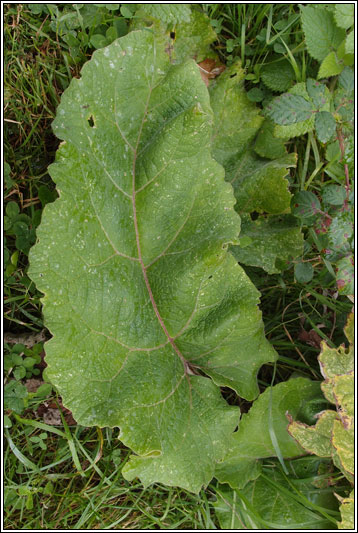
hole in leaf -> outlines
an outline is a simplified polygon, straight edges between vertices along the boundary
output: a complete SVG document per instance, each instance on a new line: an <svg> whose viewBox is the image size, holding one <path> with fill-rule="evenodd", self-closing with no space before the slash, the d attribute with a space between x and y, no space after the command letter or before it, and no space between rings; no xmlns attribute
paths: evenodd
<svg viewBox="0 0 358 533"><path fill-rule="evenodd" d="M254 220L258 219L259 215L259 213L255 211L250 214L252 215L250 215L252 220Z"/></svg>
<svg viewBox="0 0 358 533"><path fill-rule="evenodd" d="M233 78L237 76L237 73L233 73L235 74L230 75L230 78Z"/></svg>
<svg viewBox="0 0 358 533"><path fill-rule="evenodd" d="M170 38L174 40L176 35L175 32L176 31L171 31L170 34Z"/></svg>
<svg viewBox="0 0 358 533"><path fill-rule="evenodd" d="M88 123L91 128L93 128L95 125L93 116L91 115L88 120Z"/></svg>

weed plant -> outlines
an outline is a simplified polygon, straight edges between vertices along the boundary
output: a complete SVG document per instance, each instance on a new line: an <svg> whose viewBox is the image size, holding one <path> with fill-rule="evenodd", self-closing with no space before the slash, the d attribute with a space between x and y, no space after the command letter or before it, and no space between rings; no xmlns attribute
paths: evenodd
<svg viewBox="0 0 358 533"><path fill-rule="evenodd" d="M62 93L94 51L126 33L135 11L132 5L108 4L93 4L81 9L82 4L9 4L4 6L5 75L4 79L5 151L5 225L4 280L6 430L5 471L5 528L13 529L215 529L219 527L212 505L216 498L215 486L211 486L197 496L183 490L155 485L145 490L140 484L125 482L120 472L130 453L118 440L118 430L81 427L70 423L61 407L61 401L50 385L29 393L27 380L43 378L43 339L48 337L41 314L41 295L27 275L29 249L34 243L43 207L56 199L57 193L47 171L60 141L52 134L51 125ZM313 266L312 276L306 280L295 273L293 262L279 274L269 275L260 269L246 266L246 271L262 294L261 304L267 337L280 355L276 365L275 384L295 374L321 380L317 360L320 340L324 339L332 348L344 342L343 327L352 304L348 297L338 292L335 279L312 239L307 238L303 260ZM317 71L317 62L307 53L298 4L225 4L201 4L218 36L215 48L224 64L229 64L239 57L246 70L246 87L249 97L264 108L270 100L296 83L304 82ZM291 192L312 191L321 197L327 184L336 183L333 165L326 158L324 147L313 132L291 139L287 144L288 150L298 153L298 164L290 178ZM43 423L37 413L44 402L60 406L61 426ZM260 370L259 383L262 391L272 383L273 365L266 365ZM288 73L279 90L269 78L278 67ZM240 406L245 412L250 408L250 402L243 402ZM230 393L225 391L226 398L230 403ZM307 226L304 230L308 238L310 230Z"/></svg>

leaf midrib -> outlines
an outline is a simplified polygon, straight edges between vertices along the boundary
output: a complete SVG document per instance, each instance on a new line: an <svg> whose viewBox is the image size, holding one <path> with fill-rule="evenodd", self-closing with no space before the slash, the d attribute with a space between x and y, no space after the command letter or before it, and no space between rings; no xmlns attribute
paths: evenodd
<svg viewBox="0 0 358 533"><path fill-rule="evenodd" d="M161 316L150 285L147 273L147 269L143 261L139 235L138 223L136 205L136 194L137 194L135 181L136 175L136 163L138 154L138 150L144 125L148 110L150 99L153 91L153 87L150 87L140 127L136 144L133 153L132 176L132 197L131 197L133 212L133 218L136 240L137 250L139 262L145 283L153 309L160 325L165 335L183 364L185 375L192 374L189 364L180 351L173 338L169 333Z"/></svg>

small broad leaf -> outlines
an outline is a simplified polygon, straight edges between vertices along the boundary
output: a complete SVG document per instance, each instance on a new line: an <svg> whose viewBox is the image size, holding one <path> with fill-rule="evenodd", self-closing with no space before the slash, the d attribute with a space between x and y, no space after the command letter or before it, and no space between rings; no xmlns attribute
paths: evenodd
<svg viewBox="0 0 358 533"><path fill-rule="evenodd" d="M323 143L327 142L332 138L335 133L336 129L336 122L331 112L323 111L319 111L315 117L315 127L317 134L318 139Z"/></svg>
<svg viewBox="0 0 358 533"><path fill-rule="evenodd" d="M269 273L278 273L282 270L277 267L276 263L279 258L282 261L287 261L302 254L303 250L303 236L295 218L289 215L287 216L280 216L260 217L253 222L249 217L242 217L242 223L240 237L240 245L230 247L230 251L239 262L245 264L262 268ZM250 243L246 246L242 248L242 239L249 237Z"/></svg>
<svg viewBox="0 0 358 533"><path fill-rule="evenodd" d="M337 269L336 273L337 285L339 293L343 295L354 295L354 275L355 277L354 268L354 260L353 255L347 256L349 257L344 257L337 261L336 265Z"/></svg>
<svg viewBox="0 0 358 533"><path fill-rule="evenodd" d="M312 116L307 120L302 121L295 124L285 125L275 125L274 131L274 135L279 138L287 140L293 137L297 136L302 135L314 129L314 115L312 112ZM309 97L306 86L306 83L303 82L295 84L291 89L287 90L291 94L301 96L308 100L309 100Z"/></svg>
<svg viewBox="0 0 358 533"><path fill-rule="evenodd" d="M346 243L350 241L353 235L353 229L354 224L353 219L353 213L351 212L344 211L333 217L332 221L329 227L328 234L330 246L338 250L343 247Z"/></svg>
<svg viewBox="0 0 358 533"><path fill-rule="evenodd" d="M338 80L338 84L345 90L347 94L351 94L353 92L354 88L354 72L352 68L347 66L343 69L343 70L339 76Z"/></svg>
<svg viewBox="0 0 358 533"><path fill-rule="evenodd" d="M337 27L334 21L333 14L324 8L307 6L308 7L301 7L302 26L305 36L305 40L309 54L314 58L321 61L331 52L332 48L336 50L345 37L345 31L342 29Z"/></svg>
<svg viewBox="0 0 358 533"><path fill-rule="evenodd" d="M260 73L263 83L270 89L276 92L283 92L287 90L292 84L295 78L294 72L290 64L287 60L283 60L285 61L281 61L269 64L263 66ZM284 49L285 53L287 51Z"/></svg>
<svg viewBox="0 0 358 533"><path fill-rule="evenodd" d="M336 52L330 52L325 58L322 63L319 70L318 75L318 79L323 79L321 78L329 77L340 74L344 68L344 64L338 59Z"/></svg>
<svg viewBox="0 0 358 533"><path fill-rule="evenodd" d="M73 80L63 96L52 128L62 141L50 171L61 197L45 207L38 232L39 242L32 250L30 276L45 294L44 311L47 326L54 336L46 345L47 376L58 391L80 425L119 426L121 440L134 451L123 472L128 480L137 476L146 484L157 482L184 487L196 493L213 478L215 465L225 454L229 437L237 424L238 408L229 406L221 396L219 386L230 386L242 397L254 399L258 393L256 374L262 363L275 360L276 354L265 338L258 303L258 292L227 249L229 243L236 243L241 221L233 209L235 200L231 186L224 181L224 169L210 157L212 112L207 89L193 60L173 65L167 53L165 40L145 30L129 33L104 49L96 51L82 70L82 78Z"/></svg>
<svg viewBox="0 0 358 533"><path fill-rule="evenodd" d="M335 9L334 16L337 26L344 29L349 29L354 23L354 3L348 4L341 3L339 4L335 4Z"/></svg>
<svg viewBox="0 0 358 533"><path fill-rule="evenodd" d="M326 91L327 89L325 85L311 78L309 78L306 83L307 92L312 100L316 109L321 109L327 101Z"/></svg>
<svg viewBox="0 0 358 533"><path fill-rule="evenodd" d="M270 435L275 435L281 453L284 458L294 457L302 454L302 449L287 432L286 410L295 418L299 418L307 405L314 400L323 399L318 382L313 382L305 378L295 378L286 382L282 382L271 388L267 388L254 403L248 413L242 415L238 430L230 439L230 447L223 461L217 464L215 476L221 483L229 483L231 487L243 488L249 480L258 477L260 470L259 460L268 457L277 457L277 450Z"/></svg>
<svg viewBox="0 0 358 533"><path fill-rule="evenodd" d="M325 204L340 206L343 205L346 198L346 192L344 187L339 185L330 184L325 186L322 191L322 202Z"/></svg>
<svg viewBox="0 0 358 533"><path fill-rule="evenodd" d="M321 211L321 207L320 202L316 195L309 191L300 191L294 195L291 201L291 206L292 214L301 219L305 223L311 222L319 215Z"/></svg>
<svg viewBox="0 0 358 533"><path fill-rule="evenodd" d="M95 34L91 37L90 41L92 45L95 49L99 49L105 47L108 43L108 41L106 37L101 34Z"/></svg>
<svg viewBox="0 0 358 533"><path fill-rule="evenodd" d="M301 96L288 93L285 93L276 98L265 108L265 112L276 124L283 125L288 125L307 120L310 118L314 110L312 103Z"/></svg>
<svg viewBox="0 0 358 533"><path fill-rule="evenodd" d="M355 36L354 28L348 35L346 38L345 43L345 50L346 54L352 54L353 56L355 49L354 51L355 40L354 36Z"/></svg>
<svg viewBox="0 0 358 533"><path fill-rule="evenodd" d="M294 271L295 279L300 283L307 283L312 280L314 273L314 269L310 262L301 262L296 264L295 263Z"/></svg>

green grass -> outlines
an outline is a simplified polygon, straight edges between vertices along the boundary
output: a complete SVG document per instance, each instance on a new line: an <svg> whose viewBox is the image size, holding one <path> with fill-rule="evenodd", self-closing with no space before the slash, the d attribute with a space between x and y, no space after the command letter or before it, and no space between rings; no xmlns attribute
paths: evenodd
<svg viewBox="0 0 358 533"><path fill-rule="evenodd" d="M44 330L41 309L41 295L27 275L29 247L34 243L36 228L40 222L43 207L57 197L47 167L54 159L59 142L51 131L51 124L63 91L92 53L91 36L100 30L106 32L120 12L102 10L98 19L81 20L72 4L51 7L51 12L31 12L27 4L9 4L4 10L5 68L5 160L11 167L5 186L6 215L13 216L5 232L5 331L20 343L28 336ZM5 452L5 527L11 529L219 529L212 504L215 499L214 484L197 496L182 490L155 485L145 489L138 483L125 482L120 472L130 453L118 440L118 430L68 426L65 420L60 428L43 423L36 411L44 399L29 395L20 416L8 409L9 422L6 430L7 446ZM320 380L317 343L308 343L302 332L313 332L333 346L344 342L343 327L352 304L345 296L337 296L334 281L313 252L307 258L316 265L314 278L307 284L298 284L294 278L292 265L280 275L269 276L259 269L247 268L247 272L262 294L261 305L267 336L279 354L275 382L286 380L294 373ZM202 4L219 35L216 47L223 62L231 62L238 56L247 70L247 90L259 86L266 91L260 80L262 66L275 61L288 61L293 68L295 81L303 81L314 66L304 47L298 6L294 4ZM322 187L322 172L316 170L325 158L311 136L296 139L288 144L290 150L299 153L299 165L290 178L293 191L307 187L320 191ZM265 365L258 376L261 390L271 385L273 365ZM65 22L72 19L79 43L72 42ZM14 368L9 366L6 381L13 379ZM247 411L251 403L239 400L242 410ZM46 402L57 400L53 392ZM234 396L224 391L229 402ZM128 22L122 18L122 26Z"/></svg>

